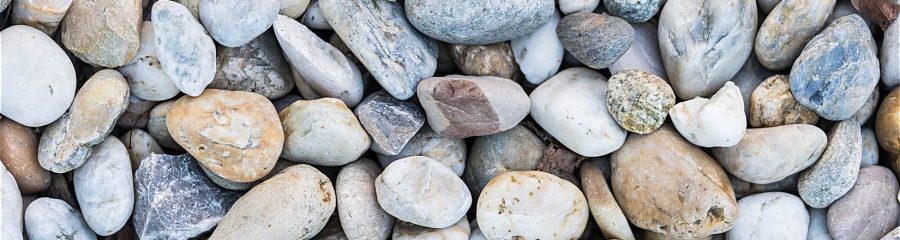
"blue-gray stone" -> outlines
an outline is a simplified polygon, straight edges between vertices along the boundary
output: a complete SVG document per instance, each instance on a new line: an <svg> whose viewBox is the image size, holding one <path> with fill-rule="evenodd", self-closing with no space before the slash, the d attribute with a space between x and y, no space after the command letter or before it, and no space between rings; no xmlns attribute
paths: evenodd
<svg viewBox="0 0 900 240"><path fill-rule="evenodd" d="M807 205L816 208L825 208L851 190L858 176L862 154L861 129L858 123L852 120L842 121L834 125L827 136L828 143L824 152L815 164L800 173L798 188L799 195Z"/></svg>
<svg viewBox="0 0 900 240"><path fill-rule="evenodd" d="M586 12L578 12L568 15L561 19L557 29L557 35L564 48L570 52L578 60L588 66L595 69L600 69L607 68L621 57L631 46L634 41L635 37L633 28L624 20L612 16Z"/></svg>
<svg viewBox="0 0 900 240"><path fill-rule="evenodd" d="M435 39L453 44L466 45L484 45L514 39L534 31L549 20L555 10L555 1L549 0L479 0L455 1L451 4L443 0L409 0L405 2L406 13L410 22L421 32Z"/></svg>
<svg viewBox="0 0 900 240"><path fill-rule="evenodd" d="M645 22L655 15L659 11L660 5L660 0L605 0L604 4L608 12L612 15L623 19L631 23L636 23Z"/></svg>
<svg viewBox="0 0 900 240"><path fill-rule="evenodd" d="M402 101L392 97L384 91L379 91L368 96L357 106L354 112L358 117L361 124L373 139L370 149L378 153L392 156L399 154L404 147L413 137L425 123L425 114L422 109L412 101Z"/></svg>

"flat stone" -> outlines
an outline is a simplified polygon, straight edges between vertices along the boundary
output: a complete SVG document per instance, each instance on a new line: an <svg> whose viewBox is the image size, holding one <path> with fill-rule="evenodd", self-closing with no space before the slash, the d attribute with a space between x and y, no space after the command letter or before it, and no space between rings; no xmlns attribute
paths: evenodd
<svg viewBox="0 0 900 240"><path fill-rule="evenodd" d="M224 46L233 48L241 46L248 43L271 27L276 19L281 6L279 0L257 0L253 1L233 0L200 0L199 7L199 14L200 20L205 28L213 39L220 44Z"/></svg>
<svg viewBox="0 0 900 240"><path fill-rule="evenodd" d="M73 1L74 0L23 0L13 2L11 9L11 20L14 25L27 25L38 29L51 36L55 33L60 24Z"/></svg>
<svg viewBox="0 0 900 240"><path fill-rule="evenodd" d="M281 157L296 162L324 166L340 166L356 160L369 148L371 140L351 110L340 100L333 98L324 98L315 100L299 100L280 112L285 139Z"/></svg>
<svg viewBox="0 0 900 240"><path fill-rule="evenodd" d="M176 100L170 100L156 105L150 112L150 118L148 122L147 131L161 146L171 149L181 149L181 147L172 137L168 130L166 122L166 118L169 111L174 104Z"/></svg>
<svg viewBox="0 0 900 240"><path fill-rule="evenodd" d="M450 75L445 77L436 77L423 80L417 87L418 98L425 112L430 127L438 134L459 138L488 135L507 130L513 127L528 115L530 104L528 97L520 85L509 79L487 76L472 76Z"/></svg>
<svg viewBox="0 0 900 240"><path fill-rule="evenodd" d="M827 219L829 232L836 239L876 239L889 233L897 224L897 217L900 212L900 205L897 201L897 192L900 188L896 177L890 169L880 166L869 166L859 170L858 178L852 189L843 197L833 203L828 210Z"/></svg>
<svg viewBox="0 0 900 240"><path fill-rule="evenodd" d="M450 169L433 159L419 156L405 158L392 162L375 180L375 190L378 202L382 209L399 220L430 228L445 228L451 226L464 216L472 204L472 197L464 182Z"/></svg>
<svg viewBox="0 0 900 240"><path fill-rule="evenodd" d="M559 13L554 12L549 21L532 32L510 41L510 45L515 59L515 63L519 65L519 69L529 83L538 85L551 77L558 72L564 55L564 48L558 37L556 31L560 18Z"/></svg>
<svg viewBox="0 0 900 240"><path fill-rule="evenodd" d="M14 177L3 164L0 164L0 209L4 213L4 217L0 221L0 238L12 240L23 240L23 216L24 212L22 195L18 188Z"/></svg>
<svg viewBox="0 0 900 240"><path fill-rule="evenodd" d="M198 20L193 17L188 9L180 4L165 0L159 0L152 7L151 19L156 36L155 40L157 57L164 72L178 89L190 96L199 96L203 91L214 79L216 68L215 44Z"/></svg>
<svg viewBox="0 0 900 240"><path fill-rule="evenodd" d="M378 160L382 167L386 167L391 163L400 159L413 156L423 156L431 158L448 167L458 176L462 176L464 171L467 160L466 158L467 150L465 139L438 135L430 127L426 126L420 129L404 147L399 154L392 156L381 154L377 154Z"/></svg>
<svg viewBox="0 0 900 240"><path fill-rule="evenodd" d="M747 239L807 239L807 233L810 219L804 203L800 198L791 194L780 192L769 192L752 195L741 199L738 203L740 211L740 216L732 229L726 233L727 238L736 240Z"/></svg>
<svg viewBox="0 0 900 240"><path fill-rule="evenodd" d="M518 72L519 67L514 60L513 53L508 41L482 45L451 45L450 48L451 57L455 64L463 74L477 76L492 76L510 79L514 79Z"/></svg>
<svg viewBox="0 0 900 240"><path fill-rule="evenodd" d="M712 154L719 162L725 170L742 180L757 184L767 184L779 181L803 170L814 164L822 154L826 147L827 139L826 134L820 129L814 126L805 124L796 124L773 127L749 129L737 145L721 148L712 148Z"/></svg>
<svg viewBox="0 0 900 240"><path fill-rule="evenodd" d="M147 132L141 129L133 129L120 136L121 141L124 145L131 161L131 166L133 173L139 167L143 159L152 154L166 154L153 137Z"/></svg>
<svg viewBox="0 0 900 240"><path fill-rule="evenodd" d="M682 136L692 144L702 147L729 147L738 144L746 130L746 119L743 108L744 104L738 88L731 82L727 82L721 89L708 99L699 97L686 101L677 104L669 110L669 114L675 127Z"/></svg>
<svg viewBox="0 0 900 240"><path fill-rule="evenodd" d="M402 221L396 224L393 229L392 240L406 240L429 239L456 240L470 240L470 227L464 216L454 224L448 227L438 229L425 227Z"/></svg>
<svg viewBox="0 0 900 240"><path fill-rule="evenodd" d="M653 74L663 79L668 83L668 76L665 68L661 60L660 50L658 42L657 29L656 25L648 22L642 23L630 23L635 35L634 43L629 47L627 51L608 67L609 71L613 74L626 70L633 69L639 70Z"/></svg>
<svg viewBox="0 0 900 240"><path fill-rule="evenodd" d="M788 76L784 75L774 75L763 82L754 90L750 98L750 126L755 127L771 127L794 124L815 124L818 120L819 116L814 111L801 105L794 97L791 92Z"/></svg>
<svg viewBox="0 0 900 240"><path fill-rule="evenodd" d="M372 139L371 149L377 153L388 155L398 155L404 147L425 124L425 114L413 101L402 101L395 98L385 91L380 91L372 94L367 97L355 108L354 112L359 119L360 123Z"/></svg>
<svg viewBox="0 0 900 240"><path fill-rule="evenodd" d="M562 13L566 15L577 12L584 11L591 12L595 10L600 4L601 0L558 0L559 9Z"/></svg>
<svg viewBox="0 0 900 240"><path fill-rule="evenodd" d="M474 196L478 196L491 179L500 174L511 171L536 171L544 156L545 143L531 131L520 124L508 130L495 134L476 138L469 153L466 169L463 173L463 179Z"/></svg>
<svg viewBox="0 0 900 240"><path fill-rule="evenodd" d="M859 125L853 121L843 121L834 125L828 135L828 145L819 160L811 167L801 173L798 185L800 197L810 206L816 208L826 208L836 200L850 191L856 181L860 169L861 153L861 137Z"/></svg>
<svg viewBox="0 0 900 240"><path fill-rule="evenodd" d="M387 239L391 234L395 219L381 208L377 199L375 181L382 170L378 163L364 158L342 167L335 181L335 187L337 204L341 206L337 211L344 234L350 239Z"/></svg>
<svg viewBox="0 0 900 240"><path fill-rule="evenodd" d="M100 66L110 68L124 65L132 61L140 47L140 31L143 13L141 0L101 1L73 0L65 14L61 27L61 41L71 53L86 63L95 66Z"/></svg>
<svg viewBox="0 0 900 240"><path fill-rule="evenodd" d="M295 19L303 15L310 3L310 0L279 0L279 14L284 15L293 19Z"/></svg>
<svg viewBox="0 0 900 240"><path fill-rule="evenodd" d="M534 31L549 20L554 11L554 0L515 0L499 2L482 0L461 2L449 5L439 0L411 0L405 2L406 15L412 25L421 32L437 40L453 44L470 45L482 45L506 41L517 38Z"/></svg>
<svg viewBox="0 0 900 240"><path fill-rule="evenodd" d="M333 29L330 25L326 20L318 4L319 0L311 0L307 10L300 21L306 26L313 29L326 30Z"/></svg>
<svg viewBox="0 0 900 240"><path fill-rule="evenodd" d="M861 128L861 137L862 155L860 165L862 167L874 165L877 165L879 160L879 152L880 150L875 132L872 128L866 127Z"/></svg>
<svg viewBox="0 0 900 240"><path fill-rule="evenodd" d="M30 203L25 211L24 218L25 229L29 239L62 239L93 240L97 239L95 234L88 226L82 217L81 213L62 200L52 198L42 197Z"/></svg>
<svg viewBox="0 0 900 240"><path fill-rule="evenodd" d="M827 220L827 209L820 209L806 206L809 213L809 226L806 240L832 240L832 237L828 231Z"/></svg>
<svg viewBox="0 0 900 240"><path fill-rule="evenodd" d="M606 92L606 100L610 113L617 123L626 130L637 133L644 134L651 132L660 127L667 118L669 110L675 105L676 99L672 89L664 80L652 74L638 70L626 70L615 74L610 78Z"/></svg>
<svg viewBox="0 0 900 240"><path fill-rule="evenodd" d="M612 15L632 23L646 22L657 13L662 6L661 4L662 0L607 0L603 2L606 10Z"/></svg>
<svg viewBox="0 0 900 240"><path fill-rule="evenodd" d="M807 43L826 26L827 20L835 6L836 0L819 1L815 0L784 0L772 9L760 26L754 45L755 54L762 65L769 69L776 70L783 70L791 67Z"/></svg>
<svg viewBox="0 0 900 240"><path fill-rule="evenodd" d="M136 97L133 95L129 94L128 105L125 111L116 122L116 127L127 129L142 128L146 128L148 124L150 116L150 112L157 102L149 101Z"/></svg>
<svg viewBox="0 0 900 240"><path fill-rule="evenodd" d="M87 225L96 233L101 236L109 236L119 231L124 226L131 216L135 200L134 185L131 164L127 150L120 140L112 136L107 136L101 143L95 146L89 159L80 167L74 171L74 188L77 199Z"/></svg>
<svg viewBox="0 0 900 240"><path fill-rule="evenodd" d="M774 75L771 71L762 66L756 59L755 54L751 53L747 60L739 71L731 80L740 90L744 105L744 109L747 120L749 123L751 117L750 108L752 93L764 80Z"/></svg>
<svg viewBox="0 0 900 240"><path fill-rule="evenodd" d="M246 91L258 93L269 99L275 99L284 96L294 89L294 80L291 74L290 66L284 57L274 34L267 31L245 44L234 48L230 48L217 45L216 53L217 57L217 69L214 79L207 87L212 88L236 91Z"/></svg>
<svg viewBox="0 0 900 240"><path fill-rule="evenodd" d="M132 62L124 66L118 67L117 70L124 75L129 84L130 92L135 96L139 98L151 101L161 101L169 99L177 95L180 91L164 72L157 56L155 33L152 22L148 21L144 21L141 28L140 47Z"/></svg>
<svg viewBox="0 0 900 240"><path fill-rule="evenodd" d="M0 119L0 160L11 175L15 179L14 184L21 193L26 194L36 193L44 190L49 187L51 178L50 172L42 168L39 163L37 158L38 146L38 135L29 128L13 121L7 118Z"/></svg>
<svg viewBox="0 0 900 240"><path fill-rule="evenodd" d="M634 240L635 236L632 232L627 219L615 199L612 193L598 161L590 161L582 164L580 168L581 185L589 206L593 218L603 233L605 237L613 239L630 240ZM607 159L601 159L604 161L610 161Z"/></svg>
<svg viewBox="0 0 900 240"><path fill-rule="evenodd" d="M634 41L635 37L634 31L626 21L616 17L588 12L579 12L568 15L561 19L557 28L557 32L560 41L566 50L570 53L577 59L589 67L596 69L608 68L613 63L617 61L630 47Z"/></svg>
<svg viewBox="0 0 900 240"><path fill-rule="evenodd" d="M895 23L900 21L896 21L892 24L884 31L884 35L881 47L881 53L880 57L882 82L889 88L893 88L900 85L900 52L900 27L900 23Z"/></svg>

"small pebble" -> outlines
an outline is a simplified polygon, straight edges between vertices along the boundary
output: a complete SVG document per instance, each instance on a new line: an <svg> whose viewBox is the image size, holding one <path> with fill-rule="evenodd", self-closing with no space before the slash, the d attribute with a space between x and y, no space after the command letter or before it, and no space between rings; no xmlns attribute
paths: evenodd
<svg viewBox="0 0 900 240"><path fill-rule="evenodd" d="M332 98L324 98L316 100L303 100L297 101L279 113L284 131L284 147L280 157L296 162L324 166L340 166L356 160L369 148L371 141L367 134L353 113L342 101Z"/></svg>
<svg viewBox="0 0 900 240"><path fill-rule="evenodd" d="M7 118L0 119L0 160L15 180L14 182L18 189L23 194L30 194L40 192L48 188L51 180L50 172L41 167L38 161L38 135L29 128L19 124Z"/></svg>
<svg viewBox="0 0 900 240"><path fill-rule="evenodd" d="M875 132L872 128L866 127L861 128L862 155L860 165L862 167L877 165L879 161L879 152L880 150Z"/></svg>
<svg viewBox="0 0 900 240"><path fill-rule="evenodd" d="M304 12L307 11L307 8L310 4L310 0L279 0L279 14L284 15L290 18L295 19L303 15Z"/></svg>
<svg viewBox="0 0 900 240"><path fill-rule="evenodd" d="M392 162L375 180L375 190L379 204L385 211L399 220L430 228L445 228L452 225L464 217L472 203L472 198L464 182L451 170L433 159L426 157L415 156L405 158Z"/></svg>
<svg viewBox="0 0 900 240"><path fill-rule="evenodd" d="M163 147L171 149L181 149L181 146L173 139L168 130L166 122L167 115L169 111L174 104L176 100L170 100L156 105L150 112L150 117L147 129L148 133Z"/></svg>
<svg viewBox="0 0 900 240"><path fill-rule="evenodd" d="M589 67L596 69L600 69L607 68L621 57L631 46L634 41L635 37L634 31L628 23L621 19L616 17L587 12L578 12L569 15L561 19L557 28L557 32L560 41L566 50L583 63Z"/></svg>
<svg viewBox="0 0 900 240"><path fill-rule="evenodd" d="M74 55L89 65L111 68L126 65L134 59L140 47L140 35L143 13L141 0L97 1L73 0L62 21L60 38L65 47Z"/></svg>
<svg viewBox="0 0 900 240"><path fill-rule="evenodd" d="M437 0L410 0L405 2L406 16L411 24L421 32L435 39L452 44L469 45L482 45L506 41L520 37L532 32L548 21L555 10L553 0L522 0L496 1L482 0L458 2L450 5L443 1Z"/></svg>
<svg viewBox="0 0 900 240"><path fill-rule="evenodd" d="M52 198L42 197L30 203L25 211L24 218L24 225L29 239L60 239L83 240L97 240L96 236L83 219L81 213L62 200Z"/></svg>
<svg viewBox="0 0 900 240"><path fill-rule="evenodd" d="M638 70L626 70L615 74L610 78L606 92L606 99L610 113L619 125L626 130L641 134L649 133L660 127L666 119L669 111L675 104L676 100L672 89L664 80L652 74Z"/></svg>
<svg viewBox="0 0 900 240"><path fill-rule="evenodd" d="M319 0L311 0L308 8L300 21L302 23L310 28L314 29L323 30L328 30L333 29L326 20L318 4Z"/></svg>
<svg viewBox="0 0 900 240"><path fill-rule="evenodd" d="M750 126L755 127L771 127L794 124L815 124L818 120L819 116L814 111L799 104L792 94L788 77L784 75L774 75L763 82L753 91L750 100Z"/></svg>
<svg viewBox="0 0 900 240"><path fill-rule="evenodd" d="M509 79L513 79L518 73L519 67L514 60L513 53L509 42L500 42L496 43L483 45L451 45L450 48L451 57L455 64L463 74L477 76L492 76Z"/></svg>
<svg viewBox="0 0 900 240"><path fill-rule="evenodd" d="M128 152L123 143L113 136L107 136L102 142L93 148L90 158L80 167L74 171L74 188L77 199L87 224L96 233L101 236L109 236L120 230L130 218L135 200L133 175Z"/></svg>
<svg viewBox="0 0 900 240"><path fill-rule="evenodd" d="M192 17L188 9L182 5L166 0L159 0L152 7L151 17L155 35L155 42L157 57L163 71L167 75L174 85L184 93L191 96L199 96L215 77L216 67L216 53L215 44L198 20Z"/></svg>
<svg viewBox="0 0 900 240"><path fill-rule="evenodd" d="M601 0L558 0L559 9L565 16L572 13L579 12L583 11L590 12L594 11L600 4Z"/></svg>
<svg viewBox="0 0 900 240"><path fill-rule="evenodd" d="M544 157L545 144L532 132L521 124L506 131L491 135L476 138L470 150L463 178L474 196L478 196L491 179L498 175L510 171L531 171L536 170Z"/></svg>
<svg viewBox="0 0 900 240"><path fill-rule="evenodd" d="M377 153L391 156L399 154L403 150L406 145L425 124L425 114L413 101L401 101L391 96L385 91L379 91L368 96L356 107L354 111L364 129L367 131L372 140L370 149Z"/></svg>
<svg viewBox="0 0 900 240"><path fill-rule="evenodd" d="M869 166L861 169L853 187L845 196L834 202L828 210L828 230L835 239L876 239L885 235L897 225L897 217L900 212L900 205L897 201L897 193L900 189L896 176L887 168L880 166Z"/></svg>
<svg viewBox="0 0 900 240"><path fill-rule="evenodd" d="M743 102L740 91L730 80L721 89L708 99L699 97L686 101L677 104L668 111L676 130L687 140L695 145L702 147L729 147L738 144L745 132L747 127L746 119L743 108Z"/></svg>
<svg viewBox="0 0 900 240"><path fill-rule="evenodd" d="M436 77L423 80L417 87L418 98L425 112L430 127L438 134L459 138L488 135L507 130L515 126L528 115L530 104L528 97L520 85L508 79L488 76L472 76L450 75L445 77Z"/></svg>
<svg viewBox="0 0 900 240"><path fill-rule="evenodd" d="M833 239L829 232L827 224L827 209L812 208L807 206L807 208L809 215L809 226L806 239L809 240L831 240Z"/></svg>
<svg viewBox="0 0 900 240"><path fill-rule="evenodd" d="M896 21L892 24L884 31L884 35L881 47L880 64L881 62L881 78L883 83L889 88L893 88L900 85L900 25L900 21Z"/></svg>
<svg viewBox="0 0 900 240"><path fill-rule="evenodd" d="M234 0L200 0L199 7L199 18L205 28L216 42L226 47L235 48L248 43L271 27L278 15L281 5L279 0L256 0L252 1Z"/></svg>
<svg viewBox="0 0 900 240"><path fill-rule="evenodd" d="M818 161L811 167L801 173L798 184L799 196L810 206L816 208L823 208L827 207L851 190L859 172L861 157L861 137L859 124L851 120L839 122L833 126L828 135L828 144Z"/></svg>
<svg viewBox="0 0 900 240"><path fill-rule="evenodd" d="M745 239L749 240L756 239L806 239L810 220L809 215L803 201L798 197L791 194L780 192L769 192L752 195L742 198L738 203L740 211L740 216L732 229L727 232L727 239L741 240Z"/></svg>

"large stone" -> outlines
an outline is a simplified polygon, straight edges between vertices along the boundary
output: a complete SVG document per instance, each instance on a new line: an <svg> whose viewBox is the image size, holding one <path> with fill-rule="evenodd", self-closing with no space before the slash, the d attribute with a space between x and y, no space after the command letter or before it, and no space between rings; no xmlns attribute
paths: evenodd
<svg viewBox="0 0 900 240"><path fill-rule="evenodd" d="M650 133L660 127L667 118L669 110L675 105L676 99L672 89L664 80L652 74L638 70L626 70L615 74L610 78L606 92L606 99L610 114L620 126L629 131L642 134Z"/></svg>
<svg viewBox="0 0 900 240"><path fill-rule="evenodd" d="M3 164L0 164L0 209L3 213L3 218L0 218L0 238L11 240L23 240L23 216L24 212L22 195L18 188L14 177Z"/></svg>
<svg viewBox="0 0 900 240"><path fill-rule="evenodd" d="M180 4L166 0L159 0L152 7L151 17L154 30L156 35L155 39L157 58L164 72L178 89L190 96L199 96L203 91L214 79L216 70L216 53L215 44L201 24L191 15L188 9Z"/></svg>
<svg viewBox="0 0 900 240"><path fill-rule="evenodd" d="M342 167L335 181L336 202L341 206L337 210L344 233L350 239L387 239L390 235L395 221L394 217L387 213L378 203L375 186L375 181L382 170L375 161L367 159L362 159Z"/></svg>
<svg viewBox="0 0 900 240"><path fill-rule="evenodd" d="M405 10L410 23L423 33L435 39L452 44L471 45L482 45L511 40L532 32L548 21L555 10L554 1L550 0L522 0L494 1L482 0L458 2L451 4L438 0L411 0L405 2Z"/></svg>
<svg viewBox="0 0 900 240"><path fill-rule="evenodd" d="M450 45L450 55L455 64L464 75L485 76L492 76L510 79L514 79L518 73L519 67L514 60L513 53L509 42L500 42L484 45Z"/></svg>
<svg viewBox="0 0 900 240"><path fill-rule="evenodd" d="M528 97L520 85L508 79L488 76L470 76L450 75L445 77L435 77L424 80L417 86L418 99L425 111L429 125L437 134L460 138L489 135L507 130L515 126L528 115L530 104Z"/></svg>
<svg viewBox="0 0 900 240"><path fill-rule="evenodd" d="M19 124L7 118L0 119L0 160L15 180L13 185L16 185L18 190L23 194L28 194L40 192L49 187L51 178L49 172L41 167L38 161L37 155L38 149L38 135L29 128Z"/></svg>
<svg viewBox="0 0 900 240"><path fill-rule="evenodd" d="M702 147L729 147L738 144L746 130L746 120L743 101L739 88L729 81L721 89L708 99L699 97L686 101L677 104L669 110L669 114L675 127L682 136L692 144Z"/></svg>
<svg viewBox="0 0 900 240"><path fill-rule="evenodd" d="M24 215L24 221L25 229L29 239L61 239L84 240L93 240L97 239L95 234L89 227L78 211L62 200L46 197L42 197L30 203L27 208Z"/></svg>
<svg viewBox="0 0 900 240"><path fill-rule="evenodd" d="M616 17L588 12L579 12L568 15L561 19L557 28L557 32L560 41L566 50L570 53L577 59L589 67L596 69L602 69L608 67L619 59L631 46L635 38L634 29L625 21Z"/></svg>
<svg viewBox="0 0 900 240"><path fill-rule="evenodd" d="M612 15L623 19L629 22L636 23L644 22L648 21L651 17L655 16L664 1L660 0L606 0L603 2L607 11Z"/></svg>
<svg viewBox="0 0 900 240"><path fill-rule="evenodd" d="M217 70L213 80L207 87L237 91L248 91L258 93L269 99L275 99L284 96L294 89L294 80L291 74L290 66L284 57L274 34L270 32L265 32L247 43L238 47L232 48L217 45Z"/></svg>
<svg viewBox="0 0 900 240"><path fill-rule="evenodd" d="M894 88L884 99L876 116L875 129L878 140L878 142L883 149L891 153L900 153L900 88Z"/></svg>
<svg viewBox="0 0 900 240"><path fill-rule="evenodd" d="M120 139L127 151L131 162L131 166L133 173L139 167L142 160L152 154L163 154L165 153L155 139L147 132L141 129L132 129L121 136Z"/></svg>
<svg viewBox="0 0 900 240"><path fill-rule="evenodd" d="M661 60L660 50L658 42L658 31L656 25L649 22L643 23L634 23L630 24L634 32L635 36L634 41L625 53L609 66L609 71L613 74L626 70L633 69L639 70L653 74L663 79L668 83L668 76L665 68Z"/></svg>
<svg viewBox="0 0 900 240"><path fill-rule="evenodd" d="M404 147L425 124L425 114L413 101L402 101L392 97L385 91L379 91L368 96L355 108L354 112L359 119L360 123L372 139L372 143L370 147L376 153L388 155L398 155Z"/></svg>
<svg viewBox="0 0 900 240"><path fill-rule="evenodd" d="M885 235L897 225L897 217L900 212L900 204L897 200L897 193L900 188L896 177L890 169L880 166L869 166L861 169L853 187L845 196L834 202L828 210L827 219L829 232L836 239L876 239Z"/></svg>
<svg viewBox="0 0 900 240"><path fill-rule="evenodd" d="M155 33L152 22L146 21L142 24L140 40L140 47L133 61L124 66L117 68L125 77L129 84L130 92L135 96L139 98L151 101L160 101L169 99L177 95L180 91L164 72L157 56Z"/></svg>
<svg viewBox="0 0 900 240"><path fill-rule="evenodd" d="M806 239L810 220L809 215L803 202L800 198L789 193L777 192L769 192L752 195L741 199L738 203L740 210L740 217L731 230L727 232L727 239L741 240L764 239Z"/></svg>
<svg viewBox="0 0 900 240"><path fill-rule="evenodd" d="M789 68L794 62L808 42L826 26L826 22L834 7L837 0L782 0L767 16L759 28L755 42L754 50L759 61L763 66L773 70L781 70Z"/></svg>
<svg viewBox="0 0 900 240"><path fill-rule="evenodd" d="M103 236L109 236L117 232L124 226L131 216L135 200L134 183L130 161L127 150L120 140L112 136L108 136L104 141L94 147L89 160L74 171L74 188L80 208L83 213L85 221L96 234Z"/></svg>
<svg viewBox="0 0 900 240"><path fill-rule="evenodd" d="M627 219L615 199L612 193L598 161L609 161L607 158L583 163L580 168L581 185L584 193L589 205L591 214L605 237L613 239L630 240L634 240L635 236L632 232Z"/></svg>
<svg viewBox="0 0 900 240"><path fill-rule="evenodd" d="M285 140L281 157L296 162L324 166L340 166L356 160L369 148L371 140L355 116L342 101L332 98L324 98L315 100L299 100L280 112L280 118L282 122Z"/></svg>
<svg viewBox="0 0 900 240"><path fill-rule="evenodd" d="M420 129L404 147L399 154L392 156L381 154L377 154L378 160L382 167L386 167L391 163L400 159L413 156L423 156L431 158L448 167L458 176L462 176L467 161L466 157L467 151L465 139L442 136L436 133L429 127L425 126Z"/></svg>
<svg viewBox="0 0 900 240"><path fill-rule="evenodd" d="M13 2L11 9L11 19L13 24L18 25L26 25L34 27L42 31L51 37L56 31L73 1L74 0L21 0Z"/></svg>
<svg viewBox="0 0 900 240"><path fill-rule="evenodd" d="M517 64L525 79L532 84L538 85L556 74L560 67L564 54L564 48L558 37L556 30L559 23L560 18L559 14L554 11L554 13L548 22L543 25L532 32L510 41L510 45Z"/></svg>
<svg viewBox="0 0 900 240"><path fill-rule="evenodd" d="M472 204L472 197L464 182L449 168L428 157L415 156L401 159L389 164L375 180L375 190L378 202L382 209L399 220L430 228L445 228L451 226L464 216Z"/></svg>
<svg viewBox="0 0 900 240"><path fill-rule="evenodd" d="M199 14L200 20L205 28L213 39L220 44L224 46L233 48L241 46L248 43L271 27L278 15L280 8L280 4L279 0L256 0L252 1L236 0L200 0L199 7Z"/></svg>
<svg viewBox="0 0 900 240"><path fill-rule="evenodd" d="M62 22L61 29L61 39L66 48L74 55L86 63L96 66L101 66L110 68L124 65L132 61L140 47L140 29L142 22L143 12L141 0L94 1L90 0L73 0Z"/></svg>
<svg viewBox="0 0 900 240"><path fill-rule="evenodd" d="M174 140L168 130L166 122L166 118L169 111L174 104L176 100L170 100L156 105L150 112L150 118L148 122L147 131L161 146L172 149L181 149L180 145Z"/></svg>
<svg viewBox="0 0 900 240"><path fill-rule="evenodd" d="M825 208L849 191L850 191L857 179L860 167L861 155L861 131L858 123L851 121L843 121L834 125L828 135L828 145L817 162L811 167L801 173L798 185L799 195L809 206L817 208Z"/></svg>
<svg viewBox="0 0 900 240"><path fill-rule="evenodd" d="M818 120L818 116L814 111L799 104L792 94L790 88L790 84L787 76L783 75L775 75L767 79L758 86L752 93L750 100L749 110L750 116L750 126L755 127L771 127L794 124L815 124Z"/></svg>
<svg viewBox="0 0 900 240"><path fill-rule="evenodd" d="M496 176L509 171L531 171L536 170L544 157L545 144L537 136L524 126L519 125L503 132L476 138L469 154L463 178L473 195L477 197L490 180Z"/></svg>
<svg viewBox="0 0 900 240"><path fill-rule="evenodd" d="M452 225L445 228L431 228L420 226L406 222L398 222L393 229L392 240L409 240L430 239L453 240L469 240L471 230L468 222L465 217L464 217Z"/></svg>
<svg viewBox="0 0 900 240"><path fill-rule="evenodd" d="M742 180L757 184L767 184L779 181L803 170L814 164L822 154L826 147L827 139L826 134L820 129L812 125L796 124L765 128L749 129L737 145L721 148L713 148L712 153L725 170Z"/></svg>
<svg viewBox="0 0 900 240"><path fill-rule="evenodd" d="M900 85L900 21L896 21L892 24L884 31L884 35L881 47L881 53L880 58L882 82L890 88L893 88Z"/></svg>

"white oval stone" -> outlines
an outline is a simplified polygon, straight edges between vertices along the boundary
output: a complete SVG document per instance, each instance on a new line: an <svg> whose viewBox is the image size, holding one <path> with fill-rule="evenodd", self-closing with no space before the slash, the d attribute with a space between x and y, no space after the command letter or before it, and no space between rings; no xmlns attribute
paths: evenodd
<svg viewBox="0 0 900 240"><path fill-rule="evenodd" d="M310 28L322 30L328 30L333 29L325 19L322 13L317 0L312 0L306 12L303 16L301 20L302 23Z"/></svg>
<svg viewBox="0 0 900 240"><path fill-rule="evenodd" d="M90 228L99 235L108 236L113 234L123 227L131 216L134 200L134 184L131 165L127 150L122 142L115 137L109 136L93 149L90 158L80 167L74 171L74 190L85 220Z"/></svg>
<svg viewBox="0 0 900 240"><path fill-rule="evenodd" d="M727 239L731 240L772 239L806 239L810 219L804 203L800 198L791 194L780 192L767 192L753 195L742 198L738 203L740 215L737 221L731 230L726 233Z"/></svg>
<svg viewBox="0 0 900 240"><path fill-rule="evenodd" d="M375 180L375 189L379 205L388 213L400 220L429 228L445 228L452 225L464 217L472 203L472 197L464 182L451 169L428 157L415 156L398 160L390 164Z"/></svg>
<svg viewBox="0 0 900 240"><path fill-rule="evenodd" d="M709 99L699 97L679 103L669 110L669 114L675 127L682 136L692 144L702 147L729 147L738 144L745 132L747 126L743 100L739 88L730 81Z"/></svg>
<svg viewBox="0 0 900 240"><path fill-rule="evenodd" d="M575 12L584 11L590 12L595 10L600 4L600 0L558 0L559 8L562 13L567 15Z"/></svg>
<svg viewBox="0 0 900 240"><path fill-rule="evenodd" d="M140 40L140 47L133 61L127 65L117 68L120 73L125 76L132 94L139 98L150 101L161 101L169 99L177 95L180 91L178 87L172 82L163 70L156 53L156 44L155 33L152 22L146 20L142 26Z"/></svg>
<svg viewBox="0 0 900 240"><path fill-rule="evenodd" d="M216 70L215 44L201 24L194 18L185 6L168 0L160 0L153 5L151 17L156 36L155 40L157 57L164 71L178 89L190 96L199 96L208 84L213 81Z"/></svg>
<svg viewBox="0 0 900 240"><path fill-rule="evenodd" d="M279 14L287 16L293 19L295 19L299 17L306 11L309 4L311 0L280 0L279 3L280 3Z"/></svg>
<svg viewBox="0 0 900 240"><path fill-rule="evenodd" d="M81 214L64 201L57 199L44 197L36 200L30 203L27 208L24 216L25 228L29 239L37 240L42 239L92 240L97 239L95 234L84 221Z"/></svg>
<svg viewBox="0 0 900 240"><path fill-rule="evenodd" d="M292 161L323 166L340 166L356 160L369 148L371 141L368 135L362 127L356 117L342 101L332 98L324 98L315 100L299 100L280 112L280 116L284 132L285 140L281 157Z"/></svg>
<svg viewBox="0 0 900 240"><path fill-rule="evenodd" d="M515 57L515 61L528 82L536 85L540 84L557 73L561 64L564 54L564 49L557 36L556 29L560 19L559 13L554 12L549 21L540 27L535 31L518 38L510 41L512 50Z"/></svg>
<svg viewBox="0 0 900 240"><path fill-rule="evenodd" d="M278 15L281 6L279 0L256 0L252 1L240 0L201 0L199 4L199 16L202 23L213 39L217 42L224 46L233 48L246 44L267 30L273 23Z"/></svg>
<svg viewBox="0 0 900 240"><path fill-rule="evenodd" d="M23 206L22 197L14 177L11 174L6 168L4 164L0 164L0 210L3 214L3 216L0 220L0 239L9 240L19 240L23 239L22 233L23 227Z"/></svg>
<svg viewBox="0 0 900 240"><path fill-rule="evenodd" d="M394 218L382 209L378 202L375 187L375 180L381 172L380 166L372 160L366 159L361 159L343 167L336 178L335 187L337 203L341 207L337 209L341 225L345 235L350 239L387 239L391 234L391 230L394 224Z"/></svg>

